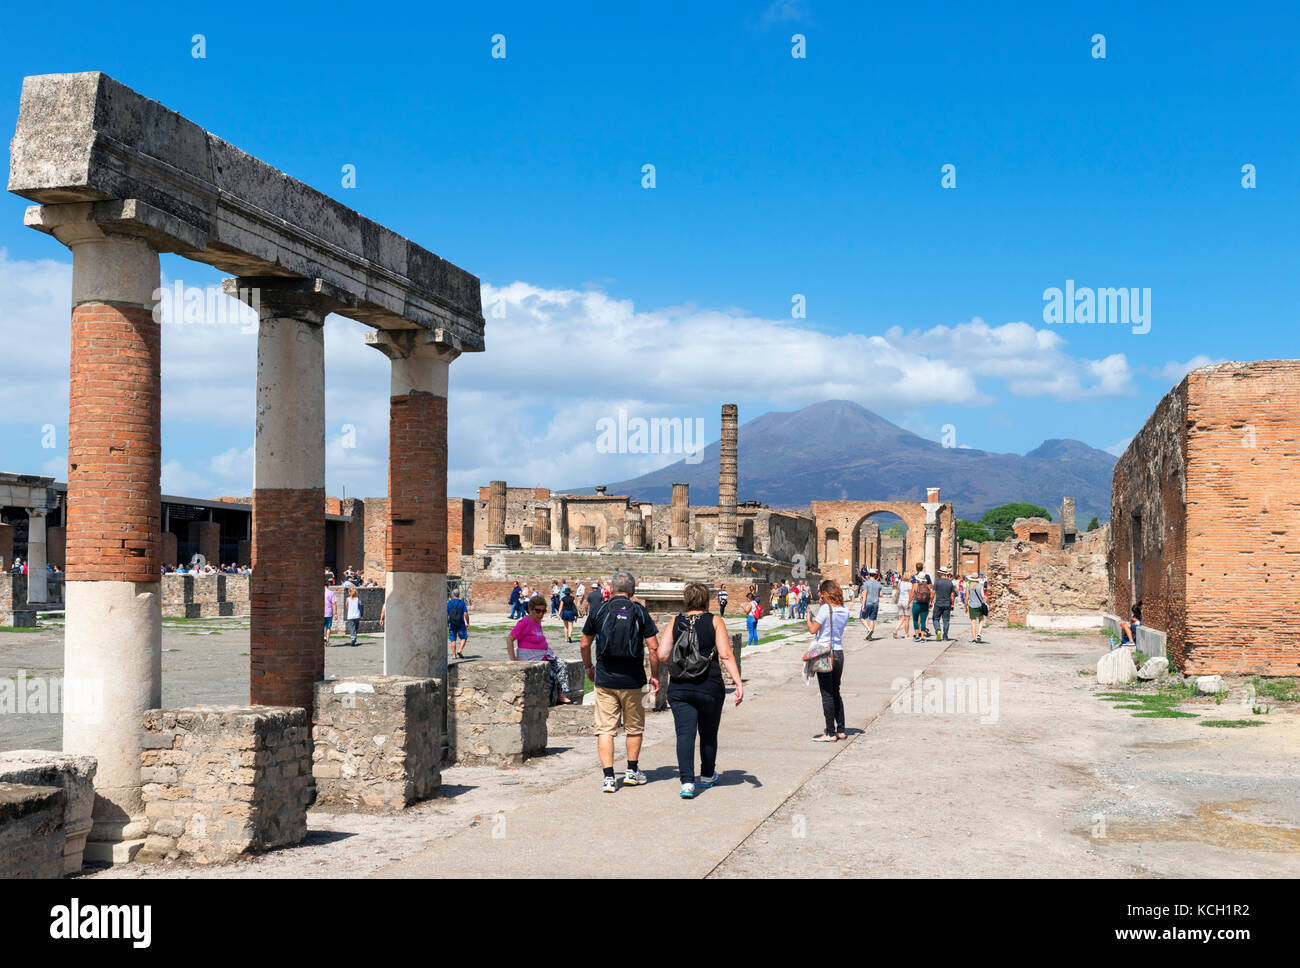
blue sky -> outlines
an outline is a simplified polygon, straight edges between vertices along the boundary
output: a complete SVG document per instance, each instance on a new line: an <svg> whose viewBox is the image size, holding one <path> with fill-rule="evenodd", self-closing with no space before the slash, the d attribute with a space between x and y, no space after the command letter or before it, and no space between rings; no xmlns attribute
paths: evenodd
<svg viewBox="0 0 1300 968"><path fill-rule="evenodd" d="M742 4L525 4L423 5L386 13L378 6L315 4L308 13L232 3L189 11L77 4L12 10L0 46L0 128L12 132L23 75L99 69L478 275L507 315L488 319L487 352L452 365L450 483L457 494L497 476L522 484L578 485L631 476L658 463L651 455L596 453L596 421L624 406L644 415L702 416L715 435L720 402L740 402L742 418L844 396L935 440L950 423L960 445L1022 453L1049 437L1074 437L1104 449L1127 440L1191 362L1296 356L1297 101L1291 41L1299 18L1285 7L1079 5L1047 11L1034 4L877 5L788 0ZM17 371L1 395L0 469L56 474L65 449L42 447L41 426L66 427L66 249L22 225L23 199L0 200L0 325ZM254 336L176 327L164 337L164 489L205 494L249 490ZM327 331L331 492L383 493L388 363L361 344L361 326L334 319ZM1138 335L1129 326L1045 325L1043 291L1070 279L1080 286L1151 289L1151 331ZM215 271L168 258L163 272L190 285L216 284ZM942 165L956 165L956 188L940 187ZM807 58L790 57L794 33L805 35ZM357 187L342 188L342 165L356 165ZM1242 188L1242 165L1256 166L1257 188ZM506 36L506 58L491 57L493 34ZM794 295L806 297L807 318L790 317ZM642 188L642 165L655 165L656 187ZM1106 35L1106 59L1092 57L1095 33ZM192 57L192 35L204 34L206 58ZM343 426L357 427L356 447L342 445Z"/></svg>

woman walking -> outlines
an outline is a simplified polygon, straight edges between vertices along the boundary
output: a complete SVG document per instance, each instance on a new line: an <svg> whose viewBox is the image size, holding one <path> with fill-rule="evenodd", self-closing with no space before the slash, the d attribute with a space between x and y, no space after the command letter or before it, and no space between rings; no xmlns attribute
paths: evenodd
<svg viewBox="0 0 1300 968"><path fill-rule="evenodd" d="M901 577L897 582L897 595L896 599L899 617L898 621L892 633L892 638L897 638L906 633L910 625L911 617L911 582Z"/></svg>
<svg viewBox="0 0 1300 968"><path fill-rule="evenodd" d="M734 700L737 706L743 701L743 686L723 618L708 613L709 591L705 585L693 581L684 588L684 612L675 616L671 637L660 637L658 657L661 664L669 661L679 638L693 631L699 654L708 657L708 663L703 672L693 676L686 676L674 670L667 688L667 697L674 717L681 798L690 799L696 795L695 755L697 738L700 758L699 789L709 789L720 779L716 769L718 733L725 697L721 666L725 665L734 684Z"/></svg>
<svg viewBox="0 0 1300 968"><path fill-rule="evenodd" d="M840 691L844 660L842 637L849 620L849 610L845 606L841 587L833 579L824 579L819 586L819 607L816 614L807 620L807 628L821 646L829 645L832 651L832 670L817 673L826 727L824 732L812 738L818 742L833 742L847 739L844 706Z"/></svg>
<svg viewBox="0 0 1300 968"><path fill-rule="evenodd" d="M759 640L757 630L758 611L759 607L756 595L752 592L747 594L746 613L746 623L748 635L747 645L758 645Z"/></svg>
<svg viewBox="0 0 1300 968"><path fill-rule="evenodd" d="M972 628L972 643L982 643L981 634L987 602L979 577L975 574L968 574L964 583L963 596L967 606Z"/></svg>
<svg viewBox="0 0 1300 968"><path fill-rule="evenodd" d="M345 603L345 614L346 630L350 637L350 646L357 647L357 638L362 609L356 586L349 586Z"/></svg>
<svg viewBox="0 0 1300 968"><path fill-rule="evenodd" d="M577 605L573 591L566 584L561 595L560 608L560 617L564 627L565 642L569 644L572 640L573 625L577 616Z"/></svg>
<svg viewBox="0 0 1300 968"><path fill-rule="evenodd" d="M567 665L559 660L549 646L541 624L547 612L547 601L541 594L535 594L527 601L527 611L511 631L507 643L512 661L544 661L548 663L551 687L550 692L550 705L567 704L571 702L567 694L570 688Z"/></svg>

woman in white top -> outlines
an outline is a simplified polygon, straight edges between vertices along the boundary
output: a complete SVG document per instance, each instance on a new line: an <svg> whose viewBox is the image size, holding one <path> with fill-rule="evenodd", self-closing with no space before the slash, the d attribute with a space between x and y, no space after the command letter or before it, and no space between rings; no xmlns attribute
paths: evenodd
<svg viewBox="0 0 1300 968"><path fill-rule="evenodd" d="M897 638L907 633L910 624L911 606L911 581L903 576L899 576L897 583L897 604L899 612L899 619L892 633L892 638Z"/></svg>
<svg viewBox="0 0 1300 968"><path fill-rule="evenodd" d="M819 606L816 614L807 618L807 627L819 644L830 644L832 651L832 671L817 673L826 725L825 731L812 738L818 742L831 742L847 739L844 707L840 689L844 660L842 637L849 620L849 609L845 607L842 589L834 580L826 579L819 586Z"/></svg>
<svg viewBox="0 0 1300 968"><path fill-rule="evenodd" d="M346 628L350 638L350 646L357 647L357 637L361 615L361 604L356 587L349 586L345 603L345 614Z"/></svg>

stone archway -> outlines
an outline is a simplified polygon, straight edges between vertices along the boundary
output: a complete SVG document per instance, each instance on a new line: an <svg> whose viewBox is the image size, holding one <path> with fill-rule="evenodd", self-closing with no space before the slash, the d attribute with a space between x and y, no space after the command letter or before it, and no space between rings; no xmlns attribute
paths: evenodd
<svg viewBox="0 0 1300 968"><path fill-rule="evenodd" d="M886 513L899 517L907 526L904 567L908 571L919 561L933 575L942 563L955 568L958 544L956 536L955 514L951 504L940 502L938 488L928 489L926 502L894 501L812 501L811 508L817 527L819 564L823 575L844 584L853 582L859 527L873 514Z"/></svg>

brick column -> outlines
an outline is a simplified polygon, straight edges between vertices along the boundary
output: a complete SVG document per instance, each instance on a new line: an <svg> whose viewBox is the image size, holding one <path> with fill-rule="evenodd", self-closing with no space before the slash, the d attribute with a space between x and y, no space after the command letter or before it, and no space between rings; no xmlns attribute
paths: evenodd
<svg viewBox="0 0 1300 968"><path fill-rule="evenodd" d="M724 553L734 553L737 549L736 522L737 489L738 479L737 438L738 408L736 404L723 404L721 414L718 528L715 539L715 550Z"/></svg>
<svg viewBox="0 0 1300 968"><path fill-rule="evenodd" d="M324 356L323 321L330 312L345 307L349 297L320 280L264 278L225 279L222 288L256 308L259 313L251 554L253 571L250 582L250 702L255 705L305 707L310 721L315 683L324 678L323 610L325 443Z"/></svg>
<svg viewBox="0 0 1300 968"><path fill-rule="evenodd" d="M48 508L28 508L28 580L27 599L29 604L43 604L48 600L47 565L48 561L47 554L46 518Z"/></svg>
<svg viewBox="0 0 1300 968"><path fill-rule="evenodd" d="M447 393L450 362L459 354L454 348L424 340L422 333L368 332L366 341L391 359L389 459L389 486L387 514L384 674L445 679L447 670L446 605L447 541Z"/></svg>
<svg viewBox="0 0 1300 968"><path fill-rule="evenodd" d="M73 260L65 596L63 751L97 758L93 823L84 854L88 860L121 862L130 859L143 844L145 827L140 766L142 717L161 701L160 490L160 324L153 314L160 284L158 252L152 245L93 220L90 205L47 206L40 211L43 225L72 250Z"/></svg>

